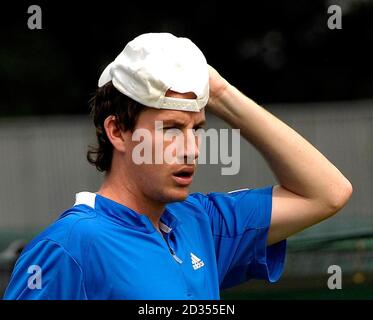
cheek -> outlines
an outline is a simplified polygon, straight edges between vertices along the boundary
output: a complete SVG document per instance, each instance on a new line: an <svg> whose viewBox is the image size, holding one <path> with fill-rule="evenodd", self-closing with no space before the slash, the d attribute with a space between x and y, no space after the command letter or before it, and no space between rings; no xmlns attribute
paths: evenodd
<svg viewBox="0 0 373 320"><path fill-rule="evenodd" d="M142 164L140 165L135 165L131 168L135 173L135 179L137 179L137 181L143 185L147 185L153 188L158 188L162 186L164 184L167 177L167 172L168 172L167 168L163 165L146 164Z"/></svg>
<svg viewBox="0 0 373 320"><path fill-rule="evenodd" d="M156 197L160 196L166 192L172 185L172 180L165 169L163 165L143 165L138 169L137 178L137 184L140 188L146 194L150 197Z"/></svg>

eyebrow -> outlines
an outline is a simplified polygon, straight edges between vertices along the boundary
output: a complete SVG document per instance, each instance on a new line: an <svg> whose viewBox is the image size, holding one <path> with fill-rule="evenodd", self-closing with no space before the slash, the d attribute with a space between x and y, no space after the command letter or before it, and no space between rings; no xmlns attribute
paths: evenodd
<svg viewBox="0 0 373 320"><path fill-rule="evenodd" d="M188 123L181 120L175 119L165 119L167 120L162 120L164 125L173 125L184 126ZM201 127L205 125L206 124L206 120L202 120L200 121L193 126L195 127Z"/></svg>
<svg viewBox="0 0 373 320"><path fill-rule="evenodd" d="M205 126L206 122L205 118L204 120L202 120L195 124L195 126L197 126L201 127Z"/></svg>

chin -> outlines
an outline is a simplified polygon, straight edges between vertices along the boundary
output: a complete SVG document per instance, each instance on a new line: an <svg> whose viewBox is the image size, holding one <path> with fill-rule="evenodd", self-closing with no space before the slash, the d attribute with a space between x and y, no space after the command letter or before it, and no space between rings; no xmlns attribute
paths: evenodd
<svg viewBox="0 0 373 320"><path fill-rule="evenodd" d="M189 193L189 189L187 188L181 188L178 190L171 190L165 194L164 192L163 196L166 203L173 202L183 201L188 197Z"/></svg>

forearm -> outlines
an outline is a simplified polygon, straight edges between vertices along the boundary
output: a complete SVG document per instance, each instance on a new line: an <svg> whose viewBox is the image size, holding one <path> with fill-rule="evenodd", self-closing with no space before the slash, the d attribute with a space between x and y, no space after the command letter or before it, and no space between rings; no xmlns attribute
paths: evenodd
<svg viewBox="0 0 373 320"><path fill-rule="evenodd" d="M324 200L326 204L334 206L334 202L342 201L341 197L343 197L351 186L349 182L334 165L327 160L321 153L299 134L283 122L247 97L230 84L219 96L211 102L213 112L230 124L233 128L239 128L243 137L251 143L264 157L281 185L292 192L309 199Z"/></svg>

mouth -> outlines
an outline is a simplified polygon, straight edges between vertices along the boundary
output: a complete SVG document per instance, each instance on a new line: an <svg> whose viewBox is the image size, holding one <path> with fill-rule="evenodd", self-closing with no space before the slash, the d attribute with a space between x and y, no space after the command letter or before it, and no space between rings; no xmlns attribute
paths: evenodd
<svg viewBox="0 0 373 320"><path fill-rule="evenodd" d="M184 186L190 185L192 182L195 169L194 167L185 167L173 173L173 175L172 175L177 184Z"/></svg>

